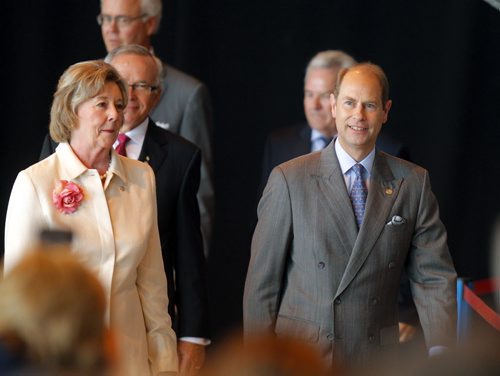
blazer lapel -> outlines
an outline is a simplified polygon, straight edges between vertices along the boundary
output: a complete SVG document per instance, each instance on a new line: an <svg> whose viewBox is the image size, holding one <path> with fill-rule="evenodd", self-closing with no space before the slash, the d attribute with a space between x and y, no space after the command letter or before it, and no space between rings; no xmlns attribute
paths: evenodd
<svg viewBox="0 0 500 376"><path fill-rule="evenodd" d="M152 168L155 173L156 173L162 164L168 153L165 147L168 141L165 137L161 137L162 130L156 126L156 125L150 118L149 121L148 126L143 144L139 158L139 160L148 163Z"/></svg>
<svg viewBox="0 0 500 376"><path fill-rule="evenodd" d="M365 216L354 245L350 259L343 276L337 292L336 296L340 295L354 278L372 250L380 234L383 230L402 183L402 179L395 179L387 162L386 155L378 151L375 158L365 212Z"/></svg>
<svg viewBox="0 0 500 376"><path fill-rule="evenodd" d="M348 260L355 244L357 235L357 228L352 208L341 169L332 143L321 151L318 173L314 178L318 179L319 195L319 199L322 203L326 203L330 208L329 212L332 216L332 223L336 224L332 229L335 233L342 247L342 252Z"/></svg>

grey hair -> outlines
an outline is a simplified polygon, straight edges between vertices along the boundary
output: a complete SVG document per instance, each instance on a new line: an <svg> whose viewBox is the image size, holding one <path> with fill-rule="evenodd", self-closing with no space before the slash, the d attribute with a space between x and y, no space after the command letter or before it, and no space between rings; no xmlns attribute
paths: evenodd
<svg viewBox="0 0 500 376"><path fill-rule="evenodd" d="M310 70L315 69L334 69L347 68L352 66L357 63L355 59L351 56L344 52L340 50L326 50L318 53L310 60L306 68L305 76L307 76Z"/></svg>
<svg viewBox="0 0 500 376"><path fill-rule="evenodd" d="M143 46L135 44L131 44L115 48L107 54L104 60L107 64L112 64L112 60L116 57L120 55L135 55L151 57L154 61L157 67L157 71L155 81L155 85L159 86L162 91L163 89L163 66L160 60L155 56L149 50Z"/></svg>
<svg viewBox="0 0 500 376"><path fill-rule="evenodd" d="M156 26L154 32L155 34L158 30L161 22L162 12L162 0L140 0L141 4L141 11L149 16L156 17L157 21Z"/></svg>

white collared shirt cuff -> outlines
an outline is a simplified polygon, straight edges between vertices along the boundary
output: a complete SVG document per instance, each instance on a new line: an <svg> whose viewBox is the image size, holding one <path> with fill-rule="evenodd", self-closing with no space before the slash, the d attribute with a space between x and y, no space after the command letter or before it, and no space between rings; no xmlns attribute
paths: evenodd
<svg viewBox="0 0 500 376"><path fill-rule="evenodd" d="M206 346L211 344L211 340L205 338L193 337L180 337L179 340L182 341L193 343L201 345Z"/></svg>
<svg viewBox="0 0 500 376"><path fill-rule="evenodd" d="M434 356L443 354L447 349L447 348L448 347L439 345L437 346L433 346L429 348L428 353L429 357L433 357Z"/></svg>

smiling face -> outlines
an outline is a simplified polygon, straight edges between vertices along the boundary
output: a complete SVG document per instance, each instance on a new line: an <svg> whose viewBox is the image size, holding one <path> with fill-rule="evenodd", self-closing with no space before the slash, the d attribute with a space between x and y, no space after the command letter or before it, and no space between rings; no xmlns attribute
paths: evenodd
<svg viewBox="0 0 500 376"><path fill-rule="evenodd" d="M128 87L128 94L129 100L124 112L124 120L122 132L126 132L134 128L143 122L147 117L152 109L156 104L161 94L159 88L153 88L158 86L157 80L157 65L151 56L145 56L133 54L123 54L117 56L112 59L111 64L123 78Z"/></svg>
<svg viewBox="0 0 500 376"><path fill-rule="evenodd" d="M332 114L336 121L339 142L346 152L357 161L364 159L371 151L375 145L377 137L383 125L387 120L388 114L392 103L389 99L384 105L382 102L382 87L378 78L371 70L366 67L359 67L349 71L344 76L339 88L337 97L331 96Z"/></svg>
<svg viewBox="0 0 500 376"><path fill-rule="evenodd" d="M88 150L105 149L110 150L117 137L119 129L122 125L123 121L124 100L117 84L113 82L109 82L105 84L103 91L96 96L89 99L81 103L76 109L77 123L72 131L71 136L70 143L73 148L79 150Z"/></svg>

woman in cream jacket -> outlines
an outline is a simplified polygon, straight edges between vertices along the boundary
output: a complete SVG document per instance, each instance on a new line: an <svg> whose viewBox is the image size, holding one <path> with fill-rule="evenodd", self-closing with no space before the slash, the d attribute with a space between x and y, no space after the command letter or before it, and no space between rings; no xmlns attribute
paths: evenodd
<svg viewBox="0 0 500 376"><path fill-rule="evenodd" d="M151 168L146 164L120 156L112 148L123 120L123 111L127 103L127 90L115 69L102 61L89 61L70 66L61 76L51 109L50 133L52 138L61 144L51 156L19 173L11 193L6 220L4 269L7 273L31 246L37 242L39 231L46 228L70 230L73 234L72 249L87 266L98 276L106 292L107 306L106 318L113 333L118 351L118 374L129 375L166 374L177 372L176 339L167 310L167 283L163 266L157 224L155 181Z"/></svg>

